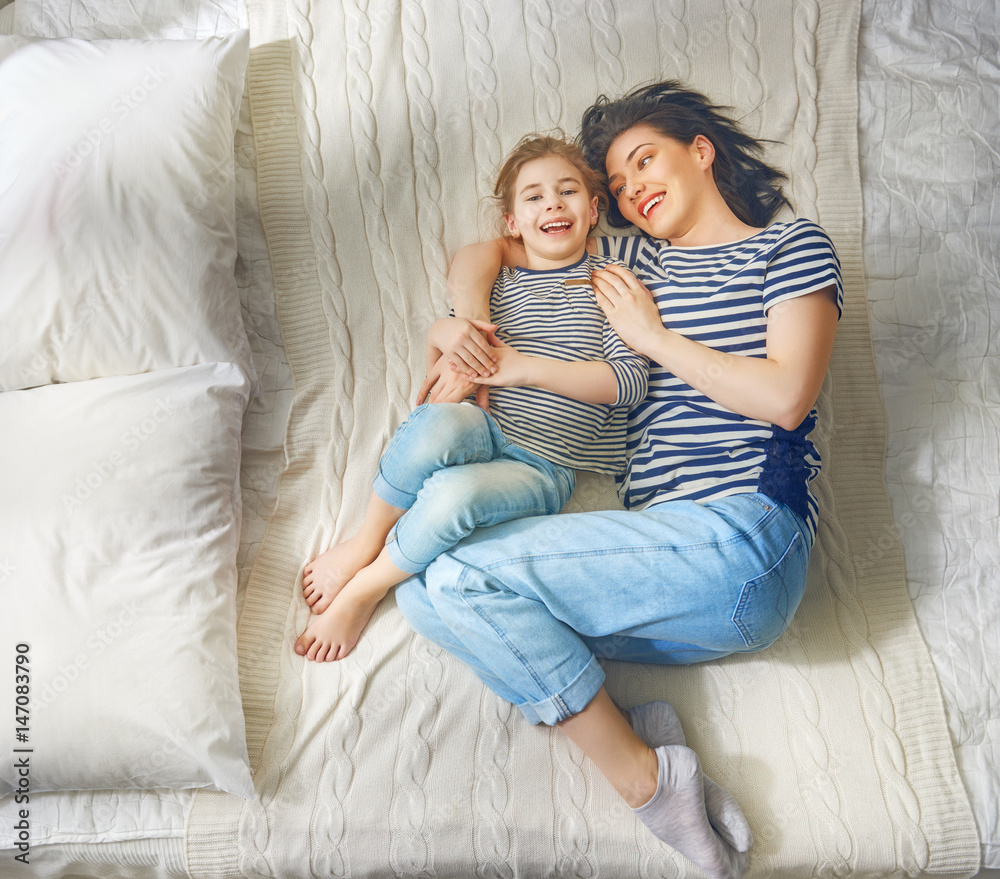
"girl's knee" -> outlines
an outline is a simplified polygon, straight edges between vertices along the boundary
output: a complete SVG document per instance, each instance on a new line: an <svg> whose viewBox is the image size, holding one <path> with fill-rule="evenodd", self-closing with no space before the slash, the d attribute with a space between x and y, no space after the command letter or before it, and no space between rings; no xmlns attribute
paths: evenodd
<svg viewBox="0 0 1000 879"><path fill-rule="evenodd" d="M477 497L483 493L482 484L462 468L446 467L435 472L424 484L418 497L420 520L436 523L456 523L460 520L467 520L469 529L475 527L475 512L477 508Z"/></svg>
<svg viewBox="0 0 1000 879"><path fill-rule="evenodd" d="M436 403L422 405L411 415L411 419L420 423L421 428L440 438L454 442L459 441L471 431L481 429L485 418L485 413L477 407L460 403Z"/></svg>
<svg viewBox="0 0 1000 879"><path fill-rule="evenodd" d="M489 457L489 432L485 420L485 413L473 406L455 403L426 404L411 415L406 426L408 451L413 457L413 467L421 470L421 462L431 461L438 466L445 466L457 463L464 463L467 459L484 460Z"/></svg>

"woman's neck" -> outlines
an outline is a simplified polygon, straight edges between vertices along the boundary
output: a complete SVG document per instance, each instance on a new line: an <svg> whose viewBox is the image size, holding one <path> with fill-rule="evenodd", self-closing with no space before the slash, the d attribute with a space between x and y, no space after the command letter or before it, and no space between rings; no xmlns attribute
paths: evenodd
<svg viewBox="0 0 1000 879"><path fill-rule="evenodd" d="M715 227L711 229L693 229L691 234L670 239L670 245L678 247L698 247L715 246L733 243L749 238L761 231L761 228L750 226L736 219L736 223Z"/></svg>
<svg viewBox="0 0 1000 879"><path fill-rule="evenodd" d="M706 195L694 221L684 233L670 238L670 245L680 247L699 247L728 244L748 238L760 231L758 227L751 226L743 222L734 214L720 194L716 189L714 193Z"/></svg>

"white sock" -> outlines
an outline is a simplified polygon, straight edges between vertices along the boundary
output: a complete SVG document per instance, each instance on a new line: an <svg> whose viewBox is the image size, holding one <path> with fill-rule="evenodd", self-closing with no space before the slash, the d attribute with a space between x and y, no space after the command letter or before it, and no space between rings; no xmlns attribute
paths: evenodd
<svg viewBox="0 0 1000 879"><path fill-rule="evenodd" d="M689 747L678 745L656 747L659 772L656 792L649 802L633 811L636 816L658 838L689 859L712 879L741 879L749 865L750 853L737 851L716 832L709 821L706 809L701 767L697 756Z"/></svg>
<svg viewBox="0 0 1000 879"><path fill-rule="evenodd" d="M752 845L753 837L748 823L739 805L730 792L703 773L705 805L710 823L728 844L740 852L749 851ZM671 705L662 701L655 701L633 707L624 712L636 734L648 745L653 748L665 745L687 745L680 721Z"/></svg>

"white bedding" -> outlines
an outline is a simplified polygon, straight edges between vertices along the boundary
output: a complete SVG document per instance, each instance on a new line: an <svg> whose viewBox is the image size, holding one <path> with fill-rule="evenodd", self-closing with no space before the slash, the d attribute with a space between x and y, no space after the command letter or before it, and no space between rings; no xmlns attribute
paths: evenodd
<svg viewBox="0 0 1000 879"><path fill-rule="evenodd" d="M904 545L910 593L940 679L960 771L969 793L983 844L984 866L1000 867L1000 713L996 696L1000 638L1000 600L996 586L998 551L997 499L1000 495L997 405L1000 400L1000 351L990 321L1000 299L995 220L1000 81L997 68L996 7L992 0L964 0L943 13L917 0L882 2L863 3L859 61L860 104L859 137L865 215L864 251L875 353L890 427L886 472L896 524ZM237 141L237 191L241 198L238 276L260 389L244 427L244 520L240 553L240 582L244 586L276 496L277 477L285 461L280 444L293 388L270 293L270 262L254 204L253 142L249 134L248 103L244 101ZM182 866L181 842L189 794L149 792L142 794L69 794L40 798L33 826L37 841L86 842L166 838L174 872ZM61 875L61 862L84 856L71 848L38 869ZM878 561L886 550L877 533L859 567ZM136 844L137 865L160 857Z"/></svg>
<svg viewBox="0 0 1000 879"><path fill-rule="evenodd" d="M254 557L276 497L277 478L284 463L283 440L292 384L275 311L269 259L257 209L254 146L250 123L248 96L243 94L236 134L236 239L237 247L236 282L242 306L243 320L258 385L243 418L241 475L242 519L237 559L240 600ZM63 844L170 839L180 841L193 792L161 789L142 791L87 791L68 793L38 793L32 797L32 839L35 846L54 841ZM212 7L200 1L186 4L181 16L176 8L161 6L160 22L171 30L161 36L187 37L225 36L241 25L238 4L225 1ZM54 21L62 26L49 30L42 26L14 28L15 4L0 9L0 34L24 32L40 36L71 35L65 17ZM93 32L91 36L156 37L152 28L135 28L134 22L124 22L131 30ZM13 839L5 814L0 814L0 838ZM136 857L142 862L144 845L139 842ZM139 4L130 4L135 15L143 12ZM158 850L154 862L163 860L163 850ZM182 849L177 849L178 864L183 860ZM48 868L40 863L38 876Z"/></svg>
<svg viewBox="0 0 1000 879"><path fill-rule="evenodd" d="M970 795L982 838L985 867L1000 867L1000 467L1000 215L1000 71L997 30L1000 12L995 0L969 0L939 4L902 0L864 4L859 57L860 115L858 130L865 211L864 249L874 348L889 427L886 472L894 518L903 543L910 594L939 676L960 771ZM865 561L882 554L881 535L872 535Z"/></svg>
<svg viewBox="0 0 1000 879"><path fill-rule="evenodd" d="M235 663L235 560L239 531L239 434L250 385L243 370L232 362L205 364L0 393L0 460L19 463L5 474L5 505L0 511L0 554L8 568L5 585L21 597L36 591L39 601L21 601L0 620L3 645L22 644L31 696L24 714L30 745L29 792L167 788L213 788L248 797L253 790L245 748L243 715ZM5 794L20 787L13 762L0 767L0 788ZM0 693L0 706L9 717L15 716L12 692ZM144 494L144 504L135 508L137 486Z"/></svg>

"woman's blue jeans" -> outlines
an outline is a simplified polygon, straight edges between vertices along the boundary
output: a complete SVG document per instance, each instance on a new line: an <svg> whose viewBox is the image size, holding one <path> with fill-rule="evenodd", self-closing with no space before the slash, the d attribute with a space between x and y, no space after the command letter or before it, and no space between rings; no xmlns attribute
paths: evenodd
<svg viewBox="0 0 1000 879"><path fill-rule="evenodd" d="M778 638L791 619L803 594L810 548L809 532L796 514L762 494L744 493L704 503L682 500L662 503L641 511L603 511L523 519L479 530L396 588L397 603L412 628L466 662L499 696L516 705L530 722L553 724L583 710L603 684L604 673L597 658L668 664L686 664L764 648Z"/></svg>
<svg viewBox="0 0 1000 879"><path fill-rule="evenodd" d="M550 462L508 441L493 418L472 404L445 403L420 405L398 429L381 459L373 487L376 494L390 505L407 510L389 535L386 546L391 562L400 570L410 573L422 572L432 560L478 528L526 516L539 516L558 513L569 499L577 480L573 470Z"/></svg>

